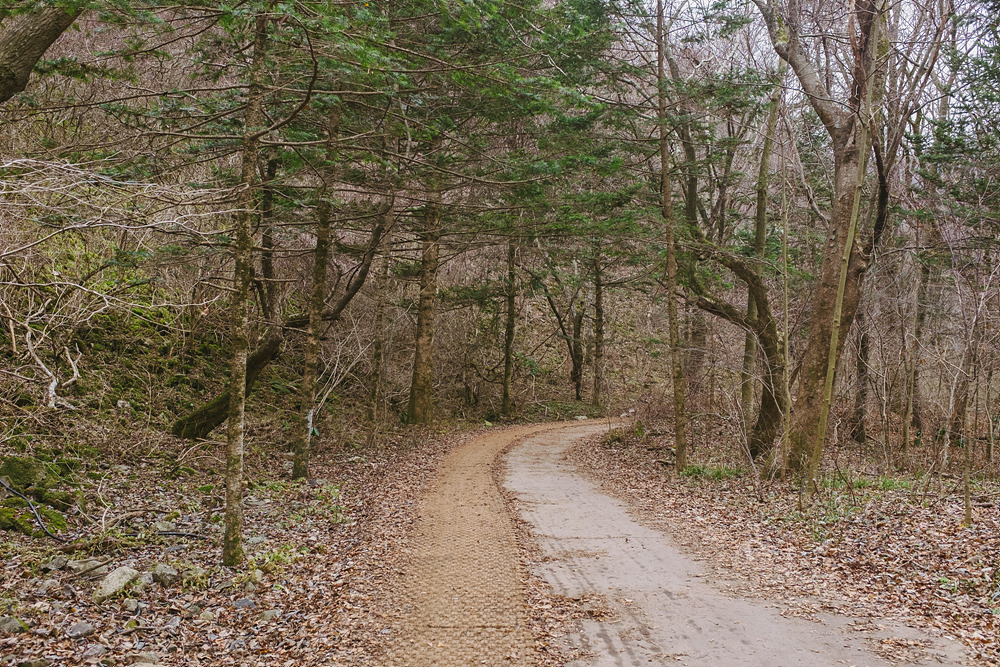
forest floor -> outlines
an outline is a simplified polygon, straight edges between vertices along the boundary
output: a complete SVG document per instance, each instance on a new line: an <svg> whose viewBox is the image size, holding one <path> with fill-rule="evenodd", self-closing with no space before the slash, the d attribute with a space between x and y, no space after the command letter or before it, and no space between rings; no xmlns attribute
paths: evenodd
<svg viewBox="0 0 1000 667"><path fill-rule="evenodd" d="M221 461L206 446L190 447L168 439L102 462L88 495L101 500L69 514L71 545L4 532L0 548L0 623L15 617L22 627L0 629L0 665L68 665L150 663L164 665L444 665L491 664L618 664L622 653L697 665L697 651L719 648L707 645L676 648L691 637L663 635L685 614L707 624L733 625L724 614L772 620L783 636L793 631L825 636L831 649L856 651L894 663L915 664L941 656L939 664L958 664L942 635L958 637L983 665L996 656L997 628L984 578L992 577L1000 534L993 508L979 508L975 526L960 529L953 499L921 501L852 488L843 508L828 497L811 512L796 512L790 488L767 486L767 502L759 501L760 486L745 475L702 474L679 477L662 466L663 449L606 437L607 422L591 422L455 433L407 430L388 436L376 447L323 447L314 460L312 483L289 483L283 459L263 453L248 457L247 528L248 564L238 569L220 567L219 560L221 493L213 486ZM673 581L677 599L615 589L614 573L641 553L639 580ZM98 604L91 595L107 572L124 566L142 573L123 593ZM577 525L553 513L567 506L590 513L569 547L552 541L559 525ZM641 607L694 599L683 614L652 624ZM580 580L600 581L611 575L600 595L579 589ZM599 531L625 538L585 547ZM532 489L517 486L538 473L548 482ZM529 497L540 490L564 497ZM911 629L930 629L935 637Z"/></svg>
<svg viewBox="0 0 1000 667"><path fill-rule="evenodd" d="M69 508L69 544L9 532L0 532L0 624L16 618L21 627L0 627L0 664L29 666L148 663L162 665L294 665L369 664L387 626L376 610L384 587L398 576L407 538L417 514L418 500L444 454L470 438L469 434L406 430L363 449L322 445L313 460L311 483L291 483L284 457L248 451L247 470L250 483L245 499L247 564L240 569L220 566L221 489L216 486L221 463L216 446L190 446L168 438L107 457L79 482L89 486L87 509ZM99 604L91 596L107 573L130 566L142 575L119 594ZM155 567L170 567L153 580Z"/></svg>

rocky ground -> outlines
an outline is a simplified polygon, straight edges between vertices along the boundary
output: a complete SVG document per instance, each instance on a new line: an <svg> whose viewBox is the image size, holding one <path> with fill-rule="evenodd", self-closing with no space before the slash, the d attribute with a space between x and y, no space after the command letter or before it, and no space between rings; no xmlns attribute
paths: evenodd
<svg viewBox="0 0 1000 667"><path fill-rule="evenodd" d="M283 457L265 454L249 457L246 502L246 567L230 568L220 566L221 508L219 447L187 447L167 439L125 458L92 465L70 451L50 457L43 469L60 477L40 474L17 494L7 491L5 505L31 536L15 531L0 532L0 665L29 666L103 664L218 665L287 665L368 664L384 623L373 609L385 582L396 576L405 538L415 516L415 501L440 457L464 436L408 431L364 449L320 447L309 483L291 483ZM54 509L40 500L47 492L71 501L58 511L66 524L50 521ZM22 496L27 496L57 540L43 535Z"/></svg>

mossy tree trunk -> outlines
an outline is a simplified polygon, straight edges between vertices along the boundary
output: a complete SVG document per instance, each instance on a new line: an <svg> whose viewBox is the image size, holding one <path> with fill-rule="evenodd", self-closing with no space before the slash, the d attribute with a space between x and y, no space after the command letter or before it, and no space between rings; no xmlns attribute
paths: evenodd
<svg viewBox="0 0 1000 667"><path fill-rule="evenodd" d="M246 402L247 364L249 345L249 295L253 254L252 224L256 212L255 199L255 186L257 182L257 157L259 146L259 132L264 123L263 105L264 91L262 82L267 42L268 18L260 14L255 21L254 40L248 79L248 88L243 141L241 153L241 192L236 220L236 237L234 281L235 285L232 306L232 319L234 323L231 372L230 376L225 485L226 508L222 563L232 567L243 562L243 494L244 422Z"/></svg>
<svg viewBox="0 0 1000 667"><path fill-rule="evenodd" d="M770 99L756 182L756 191L753 252L755 257L762 259L764 255L767 236L767 207L770 170L770 165L779 116L782 88L779 82ZM748 330L745 336L743 363L741 373L741 406L744 425L749 425L754 397L754 374L757 357L757 347L755 335ZM757 308L751 289L747 290L747 320L754 320L757 316ZM778 72L778 82L784 81L787 66L782 60Z"/></svg>

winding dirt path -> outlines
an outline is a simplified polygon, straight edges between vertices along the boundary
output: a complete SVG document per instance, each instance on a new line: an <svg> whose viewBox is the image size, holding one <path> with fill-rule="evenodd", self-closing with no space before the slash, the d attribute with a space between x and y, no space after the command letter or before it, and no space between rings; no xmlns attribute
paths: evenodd
<svg viewBox="0 0 1000 667"><path fill-rule="evenodd" d="M392 630L394 637L387 656L388 664L442 667L480 665L533 665L533 638L528 628L524 584L525 575L518 550L516 529L493 477L495 460L512 443L531 434L538 434L559 426L517 428L476 438L447 455L442 462L437 476L424 499L414 536L410 564L404 580L400 616Z"/></svg>
<svg viewBox="0 0 1000 667"><path fill-rule="evenodd" d="M818 622L782 616L783 607L773 602L735 598L721 592L698 566L671 544L667 535L636 523L623 502L604 494L569 462L564 453L577 441L606 429L606 424L589 422L510 429L473 439L446 456L422 504L401 589L389 594L397 611L383 664L444 667L480 665L531 665L536 663L526 600L526 572L519 553L516 529L495 478L498 458L507 448L505 488L516 497L521 516L530 525L542 557L531 568L561 596L586 600L596 613L582 620L566 646L582 657L573 666L672 664L705 667L824 667L829 666L890 667L869 649L883 641L910 642L920 648L910 665L961 665L961 648L905 627L828 615Z"/></svg>

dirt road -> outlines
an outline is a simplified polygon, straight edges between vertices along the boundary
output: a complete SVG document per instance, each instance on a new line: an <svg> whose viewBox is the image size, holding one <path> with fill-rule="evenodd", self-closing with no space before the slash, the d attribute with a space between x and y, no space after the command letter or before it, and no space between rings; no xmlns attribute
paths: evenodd
<svg viewBox="0 0 1000 667"><path fill-rule="evenodd" d="M399 607L388 663L394 665L533 665L533 639L528 629L523 567L518 554L517 533L493 476L498 456L515 441L507 460L506 488L516 496L521 513L543 554L535 570L561 596L588 599L604 612L583 620L567 643L583 656L573 666L671 664L709 667L749 666L776 667L852 665L856 667L890 667L868 648L882 639L922 642L924 649L918 665L961 665L961 648L892 624L864 624L870 632L856 631L850 618L829 616L816 621L784 617L778 604L727 597L661 532L644 527L632 519L623 503L602 493L564 458L565 451L581 438L593 436L607 425L592 423L514 429L474 439L447 456L423 505Z"/></svg>

